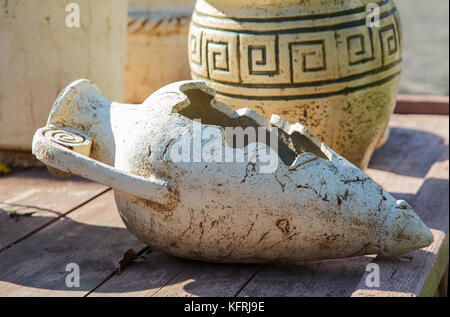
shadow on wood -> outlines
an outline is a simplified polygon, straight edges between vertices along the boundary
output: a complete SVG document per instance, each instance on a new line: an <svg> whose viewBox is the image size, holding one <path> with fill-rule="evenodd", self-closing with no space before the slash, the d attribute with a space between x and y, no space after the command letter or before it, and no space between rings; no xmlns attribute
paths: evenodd
<svg viewBox="0 0 450 317"><path fill-rule="evenodd" d="M370 163L369 168L382 170L401 175L420 178L424 178L431 167L439 158L448 146L447 142L441 136L423 131L399 128L391 128L391 135L388 141L382 148L375 152Z"/></svg>

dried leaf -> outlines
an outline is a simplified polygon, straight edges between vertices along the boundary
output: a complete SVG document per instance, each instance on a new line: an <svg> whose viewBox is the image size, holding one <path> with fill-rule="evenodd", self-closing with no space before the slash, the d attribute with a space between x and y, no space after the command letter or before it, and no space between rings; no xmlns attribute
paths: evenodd
<svg viewBox="0 0 450 317"><path fill-rule="evenodd" d="M129 250L125 252L123 256L119 259L118 264L118 268L119 272L123 271L127 266L133 262L139 257L137 253L132 249L129 249Z"/></svg>
<svg viewBox="0 0 450 317"><path fill-rule="evenodd" d="M118 266L117 270L118 272L122 272L127 266L139 259L144 259L146 258L142 255L144 254L148 254L152 250L148 247L141 251L142 252L137 253L132 249L130 249L124 253L124 255L120 258L118 262Z"/></svg>
<svg viewBox="0 0 450 317"><path fill-rule="evenodd" d="M0 175L5 175L11 173L11 170L10 169L6 164L0 163Z"/></svg>

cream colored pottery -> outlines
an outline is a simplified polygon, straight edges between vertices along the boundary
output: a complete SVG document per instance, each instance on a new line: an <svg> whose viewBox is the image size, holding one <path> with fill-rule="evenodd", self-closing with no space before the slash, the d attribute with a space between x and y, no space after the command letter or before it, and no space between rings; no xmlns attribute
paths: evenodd
<svg viewBox="0 0 450 317"><path fill-rule="evenodd" d="M128 229L142 241L155 248L177 256L204 261L257 263L262 262L308 260L348 257L367 254L398 255L430 245L434 236L406 202L396 200L360 170L322 143L300 124L293 125L274 115L270 123L250 109L242 109L236 112L224 104L215 100L213 91L200 81L189 81L172 84L158 91L140 105L129 105L113 102L102 96L96 87L88 80L80 80L67 87L55 102L46 127L36 131L32 152L43 162L66 173L76 174L112 187L119 212ZM251 144L234 142L234 134L228 133L230 127L246 129L249 137L251 130L259 128L258 140L271 131L270 139L259 141L264 150L251 151ZM276 150L274 168L270 172L262 158L268 147ZM188 160L177 160L181 144L188 145L188 150L200 146L201 151L194 151L187 155ZM223 160L225 153L231 153L234 160ZM244 150L244 158L241 162L236 155ZM219 145L211 152L211 144ZM215 159L207 159L210 153Z"/></svg>
<svg viewBox="0 0 450 317"><path fill-rule="evenodd" d="M193 78L204 80L217 91L217 98L237 109L244 106L253 108L268 118L274 113L281 115L293 123L298 122L303 124L333 149L361 168L366 168L374 151L387 127L396 102L402 58L400 22L393 0L308 1L288 0L198 0L193 16L189 39L190 64ZM366 6L371 3L379 4L380 13L380 27L369 28L366 23L367 16Z"/></svg>
<svg viewBox="0 0 450 317"><path fill-rule="evenodd" d="M0 20L0 151L4 150L7 156L10 150L30 152L34 131L45 123L52 103L63 88L69 83L81 77L89 77L100 83L100 87L108 97L117 100L123 99L126 16L127 0L79 0L75 1L63 0L10 0L1 2ZM67 16L76 12L71 9L66 12L66 7L70 2L79 6L80 27L69 28L66 24ZM75 22L69 17L68 22Z"/></svg>
<svg viewBox="0 0 450 317"><path fill-rule="evenodd" d="M125 102L134 103L141 103L151 94L163 86L173 82L191 79L187 52L189 25L194 5L194 0L130 0L128 28L125 82Z"/></svg>

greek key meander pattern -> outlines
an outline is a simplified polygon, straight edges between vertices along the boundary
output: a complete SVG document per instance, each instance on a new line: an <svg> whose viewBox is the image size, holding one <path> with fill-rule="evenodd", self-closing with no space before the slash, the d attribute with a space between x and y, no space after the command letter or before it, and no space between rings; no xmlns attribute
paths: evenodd
<svg viewBox="0 0 450 317"><path fill-rule="evenodd" d="M365 85L380 82L399 73L401 64L401 31L396 10L393 8L382 16L380 28L369 28L364 21L352 22L337 28L333 26L316 30L312 28L289 31L277 32L275 23L272 31L256 32L258 31L246 32L214 29L197 24L194 16L189 37L191 70L194 76L219 84L215 87L220 94L222 87L260 88L283 92L288 88L319 87L323 91L326 86L334 86L351 82L355 85Z"/></svg>

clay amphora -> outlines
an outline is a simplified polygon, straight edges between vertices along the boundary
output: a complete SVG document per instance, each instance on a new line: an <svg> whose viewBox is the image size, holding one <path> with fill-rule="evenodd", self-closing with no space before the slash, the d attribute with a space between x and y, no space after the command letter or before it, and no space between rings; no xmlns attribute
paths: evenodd
<svg viewBox="0 0 450 317"><path fill-rule="evenodd" d="M67 83L83 77L88 77L100 83L102 89L107 96L115 100L123 100L126 21L127 0L78 0L74 1L60 0L42 0L36 1L10 0L1 2L0 20L0 152L9 150L30 152L33 136L36 130L45 123L52 103Z"/></svg>
<svg viewBox="0 0 450 317"><path fill-rule="evenodd" d="M396 200L359 169L321 142L300 124L292 125L274 114L270 123L251 109L242 109L237 112L214 98L214 92L201 81L189 81L172 84L158 91L140 105L124 105L106 99L90 81L80 80L67 87L55 102L46 127L36 131L32 152L43 162L66 173L76 174L112 187L119 212L128 229L142 241L155 248L177 256L204 261L254 263L280 261L312 260L347 257L368 254L395 256L429 245L433 240L432 233L406 202ZM250 143L252 132L257 136L258 142ZM238 140L239 131L245 131L245 138Z"/></svg>
<svg viewBox="0 0 450 317"><path fill-rule="evenodd" d="M273 114L281 115L292 123L299 122L304 125L329 146L361 168L365 169L387 126L395 106L402 60L400 20L392 0L376 0L329 1L317 0L302 1L294 0L251 0L247 1L229 0L197 0L191 24L189 43L190 64L193 78L205 80L209 86L217 90L217 98L236 108L249 107L258 111L268 118ZM371 17L379 11L379 27L369 27L367 22L374 22ZM366 12L376 4L375 11Z"/></svg>

